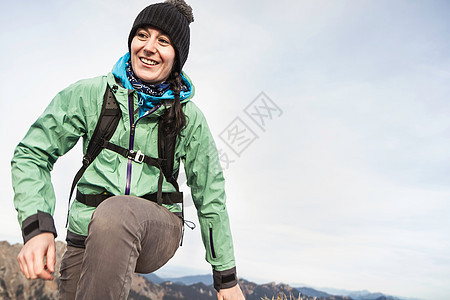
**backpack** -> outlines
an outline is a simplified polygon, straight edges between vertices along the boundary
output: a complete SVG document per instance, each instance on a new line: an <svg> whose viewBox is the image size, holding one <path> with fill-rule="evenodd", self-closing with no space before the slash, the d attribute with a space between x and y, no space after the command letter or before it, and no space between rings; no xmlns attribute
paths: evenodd
<svg viewBox="0 0 450 300"><path fill-rule="evenodd" d="M75 176L72 185L69 198L69 210L70 208L70 201L74 192L76 185L86 170L104 148L111 150L121 155L138 163L145 163L151 166L157 167L160 171L158 182L158 189L157 193L144 195L139 197L155 202L160 205L167 204L182 203L182 213L175 213L183 219L183 194L179 191L179 187L177 181L178 172L173 172L176 135L169 136L163 133L160 117L158 124L158 158L151 157L144 154L139 151L130 150L109 142L117 127L122 114L113 92L117 90L117 86L115 84L112 89L108 84L103 99L101 112L97 124L90 141L82 162L82 166ZM106 193L95 195L87 195L83 194L77 190L76 200L86 205L96 207L102 202L113 195ZM171 183L175 188L177 192L162 193L163 175L167 182Z"/></svg>

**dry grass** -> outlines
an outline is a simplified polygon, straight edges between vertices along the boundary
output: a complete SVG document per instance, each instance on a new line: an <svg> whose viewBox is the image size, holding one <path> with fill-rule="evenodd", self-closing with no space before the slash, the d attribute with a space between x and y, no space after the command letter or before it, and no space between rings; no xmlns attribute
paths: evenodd
<svg viewBox="0 0 450 300"><path fill-rule="evenodd" d="M288 298L284 293L281 293L276 296L276 299L274 295L272 298L265 297L260 299L263 300L316 300L317 298L315 297L301 296L301 293L298 297L298 298L293 296L291 293Z"/></svg>

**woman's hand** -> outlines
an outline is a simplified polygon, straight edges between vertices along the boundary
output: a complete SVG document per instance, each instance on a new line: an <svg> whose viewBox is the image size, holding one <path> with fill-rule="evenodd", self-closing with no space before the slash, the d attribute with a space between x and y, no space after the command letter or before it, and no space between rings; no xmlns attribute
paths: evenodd
<svg viewBox="0 0 450 300"><path fill-rule="evenodd" d="M245 298L238 284L237 285L231 288L225 289L221 289L217 295L217 299L220 300L245 300Z"/></svg>
<svg viewBox="0 0 450 300"><path fill-rule="evenodd" d="M53 233L49 233L42 233L30 239L22 248L17 258L21 270L27 279L34 279L39 278L47 280L52 280L55 267L55 259L56 251L54 237ZM46 265L44 265L44 257L48 258L47 259Z"/></svg>

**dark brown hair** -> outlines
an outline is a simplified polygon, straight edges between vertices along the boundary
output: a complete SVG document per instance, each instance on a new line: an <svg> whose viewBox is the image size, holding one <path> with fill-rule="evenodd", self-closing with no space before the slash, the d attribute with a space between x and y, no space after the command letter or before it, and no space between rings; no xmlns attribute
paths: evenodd
<svg viewBox="0 0 450 300"><path fill-rule="evenodd" d="M174 99L170 101L166 101L163 103L165 107L165 111L161 117L163 122L161 124L164 134L182 136L181 131L185 128L186 124L186 117L182 109L180 98L180 94L182 87L182 80L181 75L177 72L172 72L172 74L168 80L174 93Z"/></svg>

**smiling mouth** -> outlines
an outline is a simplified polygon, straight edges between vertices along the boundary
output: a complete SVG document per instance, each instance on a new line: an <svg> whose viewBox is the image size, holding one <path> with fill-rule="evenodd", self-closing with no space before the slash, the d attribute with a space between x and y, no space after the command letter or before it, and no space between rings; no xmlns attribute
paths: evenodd
<svg viewBox="0 0 450 300"><path fill-rule="evenodd" d="M158 65L159 63L153 60L142 57L140 59L141 63L142 62L149 65Z"/></svg>

